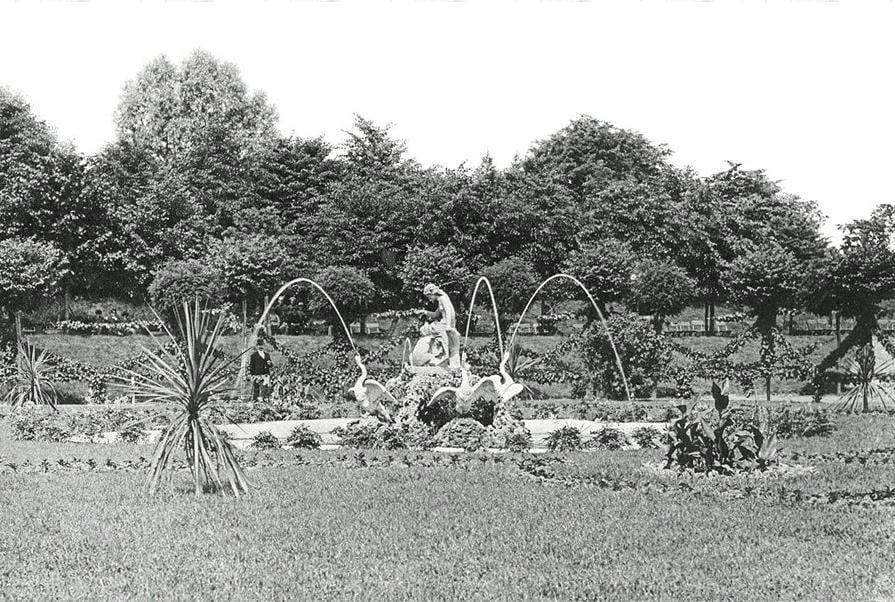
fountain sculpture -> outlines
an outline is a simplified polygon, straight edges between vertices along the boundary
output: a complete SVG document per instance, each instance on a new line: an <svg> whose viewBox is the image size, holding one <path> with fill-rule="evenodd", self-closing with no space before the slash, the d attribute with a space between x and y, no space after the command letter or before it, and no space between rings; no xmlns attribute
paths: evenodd
<svg viewBox="0 0 895 602"><path fill-rule="evenodd" d="M584 291L605 329L606 323L595 299L583 284L572 276L557 274L547 279L535 290L515 325L509 344L505 349L499 323L496 299L489 281L482 276L476 283L470 301L465 334L462 341L456 328L454 307L448 295L434 284L427 284L423 291L425 296L438 304L438 311L419 313L431 320L420 327L420 336L414 345L405 339L401 372L383 384L371 378L342 315L332 299L317 283L305 278L297 278L283 285L270 300L253 332L255 338L270 309L289 287L302 283L310 284L323 294L336 313L354 352L360 375L350 391L364 413L384 423L392 424L408 431L423 429L431 436L454 420L472 418L486 428L489 442L496 447L504 447L503 442L511 435L525 432L525 426L512 410L512 400L525 389L520 383L515 382L507 368L509 353L526 313L538 295L548 283L559 278L569 279ZM495 320L499 362L498 374L481 377L472 374L463 349L469 341L469 333L476 297L482 285L487 287ZM610 333L609 339L626 392L630 395L624 371Z"/></svg>

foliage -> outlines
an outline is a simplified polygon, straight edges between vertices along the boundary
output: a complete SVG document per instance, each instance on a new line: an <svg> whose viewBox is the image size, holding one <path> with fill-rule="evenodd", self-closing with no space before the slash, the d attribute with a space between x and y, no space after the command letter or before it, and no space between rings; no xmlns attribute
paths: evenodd
<svg viewBox="0 0 895 602"><path fill-rule="evenodd" d="M340 427L334 430L333 434L339 437L341 444L346 447L365 449L380 449L391 450L407 448L401 431L398 427L373 420L356 420L351 422L345 427Z"/></svg>
<svg viewBox="0 0 895 602"><path fill-rule="evenodd" d="M732 425L731 411L719 411L717 420L711 421L711 410L696 414L687 406L680 406L682 416L672 423L669 433L669 445L666 455L666 468L689 469L699 472L718 472L723 474L766 469L778 463L778 449L775 434L766 434L755 423L750 423L728 430Z"/></svg>
<svg viewBox="0 0 895 602"><path fill-rule="evenodd" d="M174 412L161 408L110 407L59 411L53 412L41 407L32 408L16 413L11 424L14 439L54 442L61 442L73 437L82 437L89 441L98 440L104 433L118 432L124 441L133 442L140 437L146 429L160 428L173 418Z"/></svg>
<svg viewBox="0 0 895 602"><path fill-rule="evenodd" d="M252 438L252 448L262 450L280 449L282 445L278 438L269 431L260 431Z"/></svg>
<svg viewBox="0 0 895 602"><path fill-rule="evenodd" d="M416 246L409 250L401 265L399 275L403 283L402 293L405 303L410 306L418 304L423 300L422 290L425 284L434 283L447 293L455 303L461 302L467 295L472 277L469 267L458 249L451 245Z"/></svg>
<svg viewBox="0 0 895 602"><path fill-rule="evenodd" d="M209 419L210 410L229 386L234 359L227 359L218 350L224 319L220 315L212 325L210 315L201 311L198 301L191 305L184 303L182 313L177 315L178 337L166 330L173 347L156 340L157 351L146 351L145 373L128 369L127 374L132 380L126 384L139 398L152 402L170 403L177 408L178 414L164 429L153 454L151 472L147 487L150 494L155 492L176 450L183 446L194 483L194 491L197 497L208 484L222 490L226 480L235 495L248 490L248 483L229 443L221 437L220 432Z"/></svg>
<svg viewBox="0 0 895 602"><path fill-rule="evenodd" d="M478 421L472 418L457 418L452 420L440 428L436 436L436 440L440 446L447 447L458 447L468 451L475 451L485 446L486 440L486 428Z"/></svg>
<svg viewBox="0 0 895 602"><path fill-rule="evenodd" d="M770 410L768 418L769 427L781 438L827 436L831 435L837 428L837 424L831 421L827 409L781 407Z"/></svg>
<svg viewBox="0 0 895 602"><path fill-rule="evenodd" d="M663 318L680 313L695 296L695 284L692 278L680 267L668 261L643 261L637 268L631 290L630 305L640 313L653 315L654 325L660 331Z"/></svg>
<svg viewBox="0 0 895 602"><path fill-rule="evenodd" d="M546 447L552 451L577 451L584 448L581 432L577 427L569 426L564 426L551 432L545 439Z"/></svg>
<svg viewBox="0 0 895 602"><path fill-rule="evenodd" d="M497 299L497 307L503 316L517 314L521 312L539 284L539 279L531 264L520 257L509 257L482 269L481 275L487 277L491 284Z"/></svg>
<svg viewBox="0 0 895 602"><path fill-rule="evenodd" d="M324 269L316 274L313 279L330 295L347 322L351 322L368 312L376 297L376 289L372 281L362 272L356 268L344 266L333 266ZM342 333L342 326L326 299L316 294L311 297L310 309L325 316L334 327L334 333Z"/></svg>
<svg viewBox="0 0 895 602"><path fill-rule="evenodd" d="M286 280L290 258L280 241L275 237L262 234L231 234L218 244L214 245L209 263L218 267L229 299L232 303L239 303L244 300L253 308L260 307L266 295L271 295Z"/></svg>
<svg viewBox="0 0 895 602"><path fill-rule="evenodd" d="M41 298L52 295L57 291L66 272L66 262L60 250L51 243L43 242L36 239L7 238L0 241L0 305L6 309L10 318L15 310L26 310L34 307Z"/></svg>
<svg viewBox="0 0 895 602"><path fill-rule="evenodd" d="M667 373L671 360L671 350L666 340L652 329L648 323L636 316L624 314L615 314L606 321L633 395L639 397L648 397L659 380ZM586 331L581 347L582 355L594 387L614 399L622 398L626 395L606 330L598 323Z"/></svg>
<svg viewBox="0 0 895 602"><path fill-rule="evenodd" d="M642 449L652 449L660 447L658 442L661 438L661 432L653 426L643 426L635 429L632 433L630 438L632 442Z"/></svg>
<svg viewBox="0 0 895 602"><path fill-rule="evenodd" d="M629 444L628 438L623 431L613 427L602 427L594 433L587 442L587 446L599 449L612 450L618 450Z"/></svg>
<svg viewBox="0 0 895 602"><path fill-rule="evenodd" d="M173 310L181 306L185 302L190 302L197 300L201 303L218 303L224 290L221 271L208 261L197 259L187 259L185 260L172 260L163 265L155 274L149 289L151 302L156 306L167 311Z"/></svg>
<svg viewBox="0 0 895 602"><path fill-rule="evenodd" d="M290 431L286 441L286 444L294 448L301 449L318 449L322 444L322 439L320 435L305 425L298 425Z"/></svg>
<svg viewBox="0 0 895 602"><path fill-rule="evenodd" d="M56 389L52 379L53 370L46 350L39 350L34 346L20 339L18 343L16 362L16 372L12 382L8 383L9 389L4 396L4 401L14 408L18 408L28 404L35 405L48 405L56 409Z"/></svg>
<svg viewBox="0 0 895 602"><path fill-rule="evenodd" d="M591 293L605 309L605 304L626 298L630 292L631 280L636 264L636 257L628 244L619 240L598 238L580 241L580 248L569 257L563 267L563 271L581 280Z"/></svg>
<svg viewBox="0 0 895 602"><path fill-rule="evenodd" d="M55 325L66 334L81 335L105 335L122 336L138 334L143 334L148 330L158 330L162 328L161 323L155 320L151 321L99 322L84 322L76 320L63 320Z"/></svg>

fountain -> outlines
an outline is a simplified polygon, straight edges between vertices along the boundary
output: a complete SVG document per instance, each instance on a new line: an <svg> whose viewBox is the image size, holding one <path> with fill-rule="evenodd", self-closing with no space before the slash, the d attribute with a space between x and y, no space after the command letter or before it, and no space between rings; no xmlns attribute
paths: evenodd
<svg viewBox="0 0 895 602"><path fill-rule="evenodd" d="M507 363L521 323L537 296L547 284L558 278L568 278L584 291L603 325L608 330L605 319L593 296L579 280L566 274L557 274L547 279L535 290L515 325L509 344L505 348L498 318L497 302L490 283L486 277L479 278L473 290L462 345L454 324L453 307L446 294L433 284L424 289L431 300L439 299L440 312L426 312L439 314L442 320L437 327L427 324L420 328L420 337L414 345L405 339L402 365L399 374L382 384L368 377L368 372L344 318L333 300L319 284L307 278L297 278L286 283L271 298L252 333L252 345L270 310L286 290L296 284L310 284L323 294L336 313L354 353L360 376L350 390L364 413L384 423L391 424L408 432L425 432L430 437L457 420L474 420L485 429L491 447L503 447L508 438L527 431L519 418L513 415L511 401L525 389L508 372ZM476 297L482 285L487 288L495 322L499 361L498 374L481 377L473 375L466 359L466 349ZM609 339L629 400L630 393L620 358L610 333Z"/></svg>

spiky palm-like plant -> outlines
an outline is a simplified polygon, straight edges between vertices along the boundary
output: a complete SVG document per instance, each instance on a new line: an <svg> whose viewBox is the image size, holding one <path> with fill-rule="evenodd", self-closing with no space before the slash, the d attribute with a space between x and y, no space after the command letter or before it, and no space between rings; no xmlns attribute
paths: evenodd
<svg viewBox="0 0 895 602"><path fill-rule="evenodd" d="M223 490L225 480L235 495L248 491L248 482L229 444L210 419L214 404L224 392L232 389L231 368L240 358L228 359L217 349L225 323L223 316L218 316L213 324L210 312L201 312L199 302L183 304L182 313L175 315L180 337L176 338L166 326L165 331L172 344L166 345L154 336L156 351L144 349L145 359L142 372L128 371L127 377L133 380L125 386L132 389L135 395L147 401L171 404L179 409L179 413L164 430L153 454L147 489L150 494L156 491L176 450L183 447L193 477L196 496L208 485Z"/></svg>
<svg viewBox="0 0 895 602"><path fill-rule="evenodd" d="M877 408L888 410L891 403L895 403L895 397L889 384L885 383L888 373L892 365L891 359L878 365L872 343L866 343L863 347L859 347L855 352L855 358L848 361L847 372L855 384L854 388L840 397L833 409L848 412L857 412L860 404L860 411L867 412Z"/></svg>
<svg viewBox="0 0 895 602"><path fill-rule="evenodd" d="M15 408L31 403L37 405L50 405L55 411L56 389L51 379L53 368L47 351L38 349L23 340L19 340L14 374L9 388L4 397L4 401Z"/></svg>

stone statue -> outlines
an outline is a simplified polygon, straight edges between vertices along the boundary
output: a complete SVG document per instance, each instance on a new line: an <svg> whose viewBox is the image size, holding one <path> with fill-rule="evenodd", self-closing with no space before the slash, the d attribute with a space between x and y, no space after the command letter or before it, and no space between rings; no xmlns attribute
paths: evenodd
<svg viewBox="0 0 895 602"><path fill-rule="evenodd" d="M442 289L431 283L424 286L423 293L431 301L435 301L439 304L437 310L422 312L430 321L420 328L421 337L413 347L409 354L409 364L411 368L438 368L454 370L459 370L461 365L460 358L460 336L456 328L456 312L448 295Z"/></svg>

